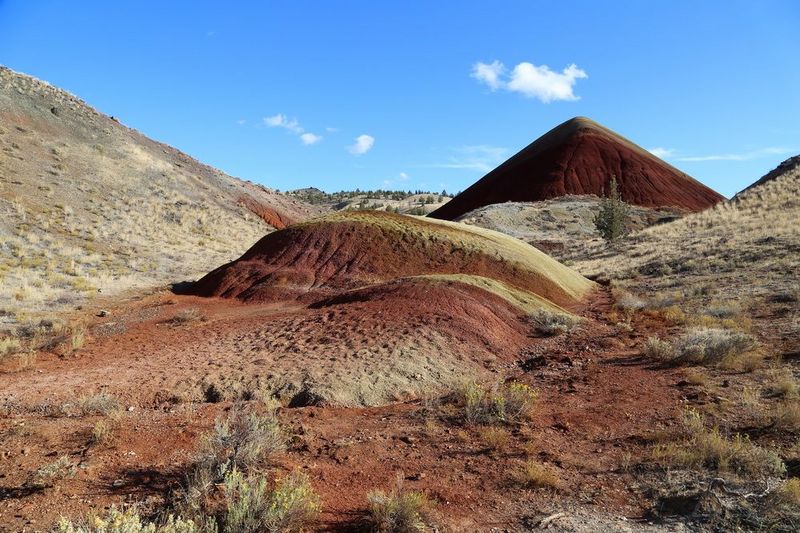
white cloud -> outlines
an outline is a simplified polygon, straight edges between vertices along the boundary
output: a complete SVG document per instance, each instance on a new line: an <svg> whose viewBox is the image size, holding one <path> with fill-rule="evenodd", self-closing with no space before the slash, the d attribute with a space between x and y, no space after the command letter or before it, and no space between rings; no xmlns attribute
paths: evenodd
<svg viewBox="0 0 800 533"><path fill-rule="evenodd" d="M662 147L655 147L647 150L652 154L659 158L664 159L674 155L675 151L676 150Z"/></svg>
<svg viewBox="0 0 800 533"><path fill-rule="evenodd" d="M299 135L306 131L301 127L296 119L289 119L284 115L280 113L270 117L266 117L263 119L265 124L270 127L281 127Z"/></svg>
<svg viewBox="0 0 800 533"><path fill-rule="evenodd" d="M578 79L588 78L588 74L574 64L570 64L559 73L550 69L547 65L538 66L528 62L519 63L512 69L510 76L506 76L506 67L500 62L496 60L491 63L478 62L473 65L471 76L485 84L493 91L499 88L518 93L530 98L536 98L545 103L556 101L577 101L580 97L574 94L573 89Z"/></svg>
<svg viewBox="0 0 800 533"><path fill-rule="evenodd" d="M246 122L246 120L244 119L240 119L235 122L239 125L244 125Z"/></svg>
<svg viewBox="0 0 800 533"><path fill-rule="evenodd" d="M785 155L798 152L800 149L796 148L780 147L767 147L761 149L738 153L715 154L696 156L684 156L675 158L677 161L688 162L725 161L745 161L757 159L774 155Z"/></svg>
<svg viewBox="0 0 800 533"><path fill-rule="evenodd" d="M407 181L409 178L409 176L404 172L400 172L399 177L400 181Z"/></svg>
<svg viewBox="0 0 800 533"><path fill-rule="evenodd" d="M304 145L312 145L317 143L322 140L323 137L310 132L306 132L300 125L296 118L289 119L286 115L279 113L273 116L263 118L264 124L269 127L277 127L285 129L298 136Z"/></svg>
<svg viewBox="0 0 800 533"><path fill-rule="evenodd" d="M312 145L317 143L322 140L322 136L317 135L310 133L303 133L300 137L301 141L306 145Z"/></svg>
<svg viewBox="0 0 800 533"><path fill-rule="evenodd" d="M339 129L335 127L326 127L326 132L331 133L335 133L339 131Z"/></svg>
<svg viewBox="0 0 800 533"><path fill-rule="evenodd" d="M452 149L453 153L446 162L429 165L434 168L444 168L473 170L486 173L492 170L502 162L508 152L507 148L484 145L470 145Z"/></svg>
<svg viewBox="0 0 800 533"><path fill-rule="evenodd" d="M362 134L355 139L355 143L347 148L351 154L359 156L367 153L373 147L375 140L371 135Z"/></svg>
<svg viewBox="0 0 800 533"><path fill-rule="evenodd" d="M474 64L471 76L476 79L486 84L493 91L499 88L502 83L499 77L505 73L505 66L500 61L496 60L491 63L478 62Z"/></svg>

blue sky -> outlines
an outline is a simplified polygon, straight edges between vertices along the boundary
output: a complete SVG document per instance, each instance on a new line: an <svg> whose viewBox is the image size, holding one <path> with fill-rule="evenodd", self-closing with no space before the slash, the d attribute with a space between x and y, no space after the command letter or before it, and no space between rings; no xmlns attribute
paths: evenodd
<svg viewBox="0 0 800 533"><path fill-rule="evenodd" d="M587 115L649 149L658 149L669 162L729 196L800 150L800 3L795 1L449 2L304 1L256 2L46 1L0 0L0 63L71 91L98 109L231 174L281 189L315 186L328 190L353 188L462 189L556 124L576 115Z"/></svg>

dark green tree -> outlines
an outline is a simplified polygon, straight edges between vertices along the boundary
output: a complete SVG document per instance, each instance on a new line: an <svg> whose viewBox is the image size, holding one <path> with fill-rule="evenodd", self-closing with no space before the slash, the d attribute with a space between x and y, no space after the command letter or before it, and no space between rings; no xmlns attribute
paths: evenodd
<svg viewBox="0 0 800 533"><path fill-rule="evenodd" d="M627 232L627 227L629 218L630 208L629 204L623 201L620 194L616 178L612 177L608 191L601 200L599 212L595 216L593 222L600 235L607 241L612 241L624 236Z"/></svg>

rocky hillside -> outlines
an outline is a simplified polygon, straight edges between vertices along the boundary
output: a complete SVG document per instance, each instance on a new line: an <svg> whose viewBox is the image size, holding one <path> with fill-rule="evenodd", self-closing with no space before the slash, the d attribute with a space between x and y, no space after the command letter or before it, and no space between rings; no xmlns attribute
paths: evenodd
<svg viewBox="0 0 800 533"><path fill-rule="evenodd" d="M288 195L314 205L331 211L354 210L367 210L386 211L404 214L419 215L425 215L439 208L453 198L444 191L439 192L388 190L362 191L358 189L351 191L343 191L328 193L317 188L311 187L286 192Z"/></svg>
<svg viewBox="0 0 800 533"><path fill-rule="evenodd" d="M37 79L0 67L0 268L0 324L19 322L38 312L70 308L89 295L184 280L241 254L265 233L302 219L318 211L300 200L224 174L171 147L152 140L90 107L78 98Z"/></svg>

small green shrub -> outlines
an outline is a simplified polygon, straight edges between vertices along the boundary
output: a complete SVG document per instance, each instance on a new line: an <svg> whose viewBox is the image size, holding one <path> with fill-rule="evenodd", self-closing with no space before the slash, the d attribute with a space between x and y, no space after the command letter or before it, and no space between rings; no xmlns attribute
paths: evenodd
<svg viewBox="0 0 800 533"><path fill-rule="evenodd" d="M26 486L41 489L52 487L59 481L75 475L77 468L74 462L67 456L61 456L55 461L42 466L31 474L26 482Z"/></svg>
<svg viewBox="0 0 800 533"><path fill-rule="evenodd" d="M689 331L677 340L675 346L678 356L683 361L698 363L721 363L724 359L742 355L755 349L757 345L755 338L745 332L719 328L696 328Z"/></svg>
<svg viewBox="0 0 800 533"><path fill-rule="evenodd" d="M227 419L217 420L213 431L202 440L200 450L201 462L210 462L216 465L229 464L225 470L235 468L248 470L266 462L275 454L285 450L287 438L276 415L272 413L263 416L255 413L248 414L237 410L231 413Z"/></svg>
<svg viewBox="0 0 800 533"><path fill-rule="evenodd" d="M401 479L398 477L398 482L391 492L387 493L383 491L373 491L368 494L369 519L372 530L381 533L414 533L426 531L428 527L429 515L432 504L423 492L415 491L407 491L403 489Z"/></svg>
<svg viewBox="0 0 800 533"><path fill-rule="evenodd" d="M135 508L131 507L121 510L112 506L104 516L96 515L90 516L86 523L76 524L63 517L58 522L58 533L202 533L212 533L209 531L204 531L190 520L185 520L178 517L170 516L161 524L152 523L143 520Z"/></svg>
<svg viewBox="0 0 800 533"><path fill-rule="evenodd" d="M642 355L649 358L664 361L672 361L675 357L675 350L670 343L654 337L648 337L643 346L641 352Z"/></svg>
<svg viewBox="0 0 800 533"><path fill-rule="evenodd" d="M316 517L319 510L319 498L311 487L307 475L295 472L277 481L274 490L269 490L267 482L263 477L247 477L235 468L225 476L226 511L223 516L223 524L222 531L241 533L276 532L286 532L299 531Z"/></svg>
<svg viewBox="0 0 800 533"><path fill-rule="evenodd" d="M106 392L102 392L97 394L84 396L79 399L78 404L83 415L101 415L106 416L121 410L121 405L118 400Z"/></svg>
<svg viewBox="0 0 800 533"><path fill-rule="evenodd" d="M580 320L578 317L565 313L560 313L551 311L544 309L540 309L529 315L529 321L536 331L543 335L553 336L566 333L571 331L579 324Z"/></svg>

